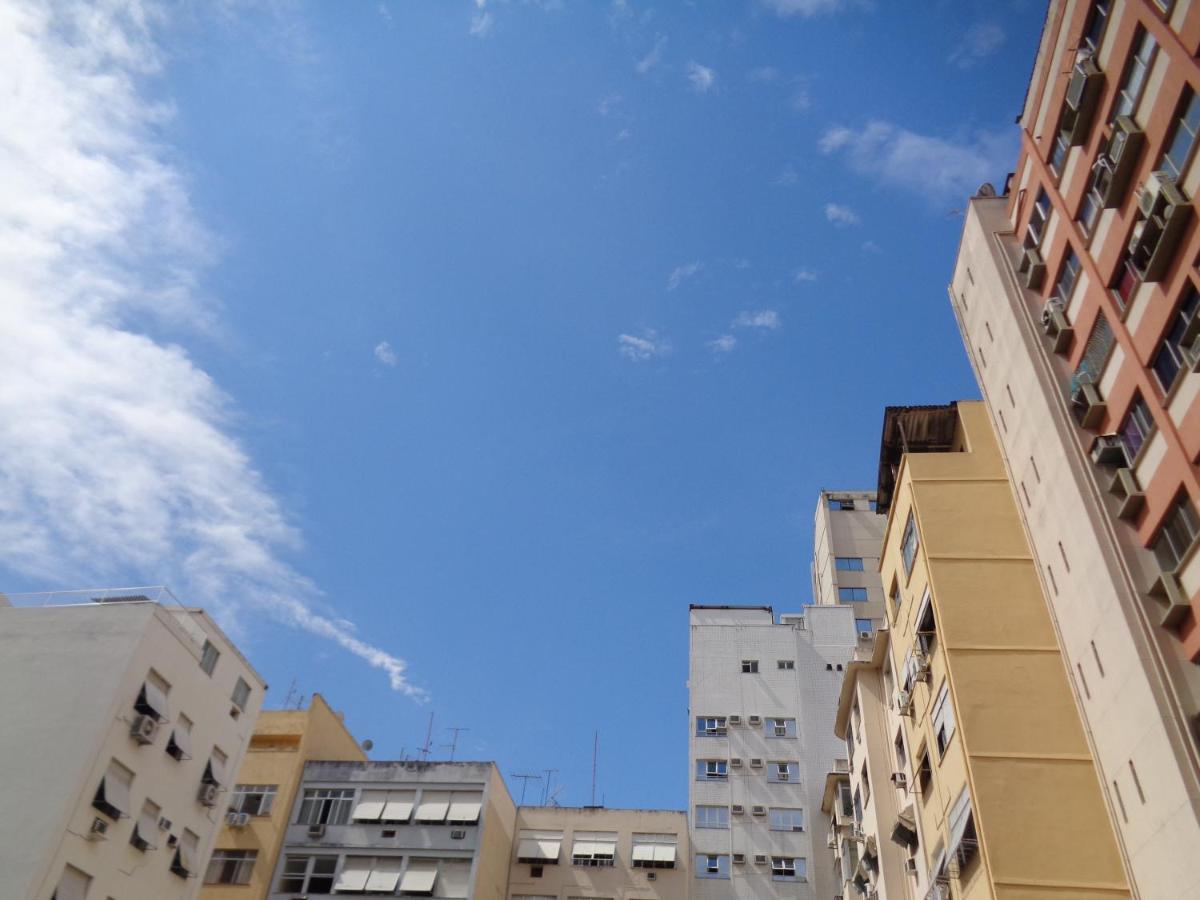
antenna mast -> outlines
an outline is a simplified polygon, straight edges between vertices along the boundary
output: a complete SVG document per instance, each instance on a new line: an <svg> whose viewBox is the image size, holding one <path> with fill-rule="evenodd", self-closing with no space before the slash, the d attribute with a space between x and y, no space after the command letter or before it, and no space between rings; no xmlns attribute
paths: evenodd
<svg viewBox="0 0 1200 900"><path fill-rule="evenodd" d="M510 777L522 780L522 787L521 796L517 806L523 806L527 785L530 780L541 780L541 776L536 774L521 774L513 773Z"/></svg>
<svg viewBox="0 0 1200 900"><path fill-rule="evenodd" d="M428 725L426 741L420 750L422 761L426 761L431 753L432 747L432 737L434 718L434 713L431 711Z"/></svg>
<svg viewBox="0 0 1200 900"><path fill-rule="evenodd" d="M449 761L454 761L459 735L459 734L471 729L463 727L447 727L445 730L453 733L452 741L449 747Z"/></svg>
<svg viewBox="0 0 1200 900"><path fill-rule="evenodd" d="M594 734L592 777L591 805L596 806L596 792L597 770L598 746L598 729Z"/></svg>

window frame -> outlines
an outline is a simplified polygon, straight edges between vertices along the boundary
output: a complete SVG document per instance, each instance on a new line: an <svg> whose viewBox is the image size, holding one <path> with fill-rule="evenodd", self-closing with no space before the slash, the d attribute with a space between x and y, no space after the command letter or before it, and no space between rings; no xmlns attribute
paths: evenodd
<svg viewBox="0 0 1200 900"><path fill-rule="evenodd" d="M696 829L717 830L728 830L730 826L730 810L728 806L707 804L696 804L695 809L695 825Z"/></svg>
<svg viewBox="0 0 1200 900"><path fill-rule="evenodd" d="M696 716L696 737L712 737L725 738L728 734L728 722L726 716Z"/></svg>
<svg viewBox="0 0 1200 900"><path fill-rule="evenodd" d="M258 856L258 849L248 849L218 848L213 850L208 862L202 884L209 885L249 885ZM214 877L214 866L225 865L224 871L231 872L231 878Z"/></svg>
<svg viewBox="0 0 1200 900"><path fill-rule="evenodd" d="M235 784L230 796L228 812L247 813L253 817L269 817L273 810L274 802L278 794L278 785L258 784ZM247 802L249 798L259 798L254 811L247 809Z"/></svg>
<svg viewBox="0 0 1200 900"><path fill-rule="evenodd" d="M932 709L930 719L933 725L934 735L939 761L944 760L947 752L957 730L957 724L953 706L953 702L949 692L949 682L944 680Z"/></svg>
<svg viewBox="0 0 1200 900"><path fill-rule="evenodd" d="M283 863L276 887L276 892L291 894L331 894L336 878L340 860L338 854L285 854ZM288 873L288 864L302 860L304 871ZM320 886L313 886L312 881L314 877L320 879L328 879L328 883L322 891ZM332 864L328 872L318 872L315 865L319 862ZM284 883L290 880L294 882L297 878L301 879L297 887L286 887Z"/></svg>
<svg viewBox="0 0 1200 900"><path fill-rule="evenodd" d="M212 641L206 638L202 647L199 662L200 669L211 677L215 669L221 655L220 651Z"/></svg>
<svg viewBox="0 0 1200 900"><path fill-rule="evenodd" d="M900 548L901 560L906 579L910 578L920 547L920 538L915 519L914 511L910 508L902 534Z"/></svg>
<svg viewBox="0 0 1200 900"><path fill-rule="evenodd" d="M1176 495L1167 512L1163 517L1158 529L1150 544L1150 549L1163 572L1176 573L1200 536L1200 515L1186 490L1181 489ZM1191 533L1185 544L1176 545L1178 542L1174 527L1177 521L1190 528ZM1169 543L1165 548L1174 558L1173 564L1168 568L1164 563L1164 555L1159 549L1164 539L1169 539Z"/></svg>
<svg viewBox="0 0 1200 900"><path fill-rule="evenodd" d="M729 764L728 759L719 759L701 758L696 760L696 781L728 782Z"/></svg>
<svg viewBox="0 0 1200 900"><path fill-rule="evenodd" d="M356 795L355 788L306 788L301 797L300 805L295 824L312 826L316 825L337 826L349 824ZM337 814L344 811L344 815ZM316 810L315 816L311 813Z"/></svg>
<svg viewBox="0 0 1200 900"><path fill-rule="evenodd" d="M869 592L867 587L863 586L838 586L838 603L862 603L869 602Z"/></svg>
<svg viewBox="0 0 1200 900"><path fill-rule="evenodd" d="M798 760L773 760L768 762L767 779L769 783L799 784L799 773ZM780 776L786 773L785 777Z"/></svg>
<svg viewBox="0 0 1200 900"><path fill-rule="evenodd" d="M806 828L804 811L803 807L769 807L768 815L769 830L779 832L804 832Z"/></svg>
<svg viewBox="0 0 1200 900"><path fill-rule="evenodd" d="M1182 187L1185 174L1188 170L1195 155L1200 134L1200 96L1189 86L1185 86L1176 107L1171 126L1163 143L1162 149L1155 167L1155 171L1169 171L1176 183ZM1194 129L1189 131L1190 138L1181 163L1177 168L1170 154L1181 131L1187 129L1189 118L1188 113L1193 113Z"/></svg>
<svg viewBox="0 0 1200 900"><path fill-rule="evenodd" d="M864 561L862 557L835 557L835 569L838 571L856 571L860 572L864 571Z"/></svg>
<svg viewBox="0 0 1200 900"><path fill-rule="evenodd" d="M1110 124L1120 115L1127 115L1133 117L1141 101L1159 50L1158 42L1149 31L1139 24L1130 45L1125 68L1114 92L1114 97L1108 120ZM1143 65L1141 76L1133 93L1129 93L1129 86L1136 68L1139 64ZM1139 54L1148 40L1150 46L1148 57L1143 64ZM1125 100L1129 101L1128 108L1122 108Z"/></svg>
<svg viewBox="0 0 1200 900"><path fill-rule="evenodd" d="M697 853L695 859L695 877L699 879L713 879L726 880L730 878L729 869L730 858L728 854Z"/></svg>

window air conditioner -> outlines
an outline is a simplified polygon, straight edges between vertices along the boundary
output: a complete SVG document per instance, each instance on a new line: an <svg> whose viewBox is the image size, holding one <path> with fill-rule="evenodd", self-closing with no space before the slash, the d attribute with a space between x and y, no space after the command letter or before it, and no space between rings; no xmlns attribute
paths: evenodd
<svg viewBox="0 0 1200 900"><path fill-rule="evenodd" d="M323 824L309 824L307 831L307 836L311 839L320 839L324 837L326 832L326 826Z"/></svg>
<svg viewBox="0 0 1200 900"><path fill-rule="evenodd" d="M764 765L763 759L759 758L750 758L750 766L756 768L760 768Z"/></svg>
<svg viewBox="0 0 1200 900"><path fill-rule="evenodd" d="M766 807L759 805L753 805L752 808L752 816L766 816Z"/></svg>
<svg viewBox="0 0 1200 900"><path fill-rule="evenodd" d="M913 678L915 681L928 682L930 677L930 667L928 658L922 651L916 651L913 655Z"/></svg>
<svg viewBox="0 0 1200 900"><path fill-rule="evenodd" d="M97 841L106 840L109 823L103 819L96 817L91 824L87 837L89 841Z"/></svg>
<svg viewBox="0 0 1200 900"><path fill-rule="evenodd" d="M901 715L912 716L912 696L910 691L898 691L898 707Z"/></svg>
<svg viewBox="0 0 1200 900"><path fill-rule="evenodd" d="M1099 426L1104 419L1107 412L1107 407L1096 385L1090 381L1081 381L1071 394L1071 405L1077 420L1081 426L1087 429L1093 429Z"/></svg>
<svg viewBox="0 0 1200 900"><path fill-rule="evenodd" d="M1066 316L1062 301L1057 298L1049 298L1043 306L1041 317L1041 323L1045 334L1054 340L1053 348L1055 352L1061 353L1067 350L1073 342L1074 330Z"/></svg>
<svg viewBox="0 0 1200 900"><path fill-rule="evenodd" d="M218 797L218 786L205 782L200 785L197 796L197 801L202 805L208 807L212 807L216 805Z"/></svg>
<svg viewBox="0 0 1200 900"><path fill-rule="evenodd" d="M731 807L731 811L733 815L740 815L744 814L744 806L741 804L733 804Z"/></svg>
<svg viewBox="0 0 1200 900"><path fill-rule="evenodd" d="M1024 250L1018 269L1019 272L1024 274L1024 287L1035 290L1041 288L1046 272L1046 265L1038 249L1034 247L1029 247Z"/></svg>
<svg viewBox="0 0 1200 900"><path fill-rule="evenodd" d="M1175 629L1191 610L1190 599L1175 574L1163 572L1148 590L1149 595L1157 600L1161 606L1162 612L1160 624L1163 628Z"/></svg>
<svg viewBox="0 0 1200 900"><path fill-rule="evenodd" d="M916 860L912 858L909 858L904 861L903 866L904 872L907 874L915 874L917 871L917 864Z"/></svg>
<svg viewBox="0 0 1200 900"><path fill-rule="evenodd" d="M761 716L755 715L750 715L748 721L749 725L754 726L761 725L762 721Z"/></svg>
<svg viewBox="0 0 1200 900"><path fill-rule="evenodd" d="M746 855L743 853L732 853L733 864L744 864L746 860Z"/></svg>
<svg viewBox="0 0 1200 900"><path fill-rule="evenodd" d="M159 721L152 715L138 715L133 719L130 729L130 736L140 745L152 744L159 728Z"/></svg>
<svg viewBox="0 0 1200 900"><path fill-rule="evenodd" d="M1128 247L1133 265L1144 281L1153 282L1162 280L1174 258L1175 252L1192 213L1192 205L1170 176L1162 172L1154 172L1148 181L1139 200L1139 211L1143 218L1135 227Z"/></svg>
<svg viewBox="0 0 1200 900"><path fill-rule="evenodd" d="M729 762L730 762L730 767L735 768L740 768L743 764L743 760L740 758L731 758Z"/></svg>
<svg viewBox="0 0 1200 900"><path fill-rule="evenodd" d="M730 715L726 718L729 725L742 725L742 717L739 715Z"/></svg>
<svg viewBox="0 0 1200 900"><path fill-rule="evenodd" d="M158 828L163 831L170 831L172 827L173 822L165 817L160 817L158 824Z"/></svg>
<svg viewBox="0 0 1200 900"><path fill-rule="evenodd" d="M1092 56L1088 55L1077 62L1073 70L1066 97L1066 105L1071 115L1064 115L1064 126L1069 125L1068 139L1071 146L1077 146L1085 142L1090 129L1103 81L1103 75Z"/></svg>
<svg viewBox="0 0 1200 900"><path fill-rule="evenodd" d="M897 789L906 790L908 785L906 773L897 771L891 774L890 779Z"/></svg>
<svg viewBox="0 0 1200 900"><path fill-rule="evenodd" d="M248 813L231 811L226 814L226 824L231 827L242 828L248 826L251 817Z"/></svg>
<svg viewBox="0 0 1200 900"><path fill-rule="evenodd" d="M1093 442L1090 452L1091 459L1095 465L1118 466L1124 466L1126 462L1123 444L1118 434L1113 433L1097 436Z"/></svg>
<svg viewBox="0 0 1200 900"><path fill-rule="evenodd" d="M1113 134L1101 159L1108 160L1109 175L1103 182L1101 193L1103 208L1111 208L1119 206L1125 198L1145 138L1144 134L1130 116L1118 116L1114 122Z"/></svg>
<svg viewBox="0 0 1200 900"><path fill-rule="evenodd" d="M766 865L768 862L768 857L764 854L754 854L754 863L758 865Z"/></svg>
<svg viewBox="0 0 1200 900"><path fill-rule="evenodd" d="M1112 481L1109 486L1109 492L1119 499L1118 517L1127 520L1134 520L1145 504L1145 493L1141 490L1133 471L1127 468L1120 468L1116 472Z"/></svg>

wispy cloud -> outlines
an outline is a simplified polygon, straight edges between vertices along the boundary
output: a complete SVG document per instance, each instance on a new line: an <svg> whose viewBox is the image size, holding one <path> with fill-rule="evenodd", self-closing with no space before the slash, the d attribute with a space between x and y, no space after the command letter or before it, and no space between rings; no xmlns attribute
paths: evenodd
<svg viewBox="0 0 1200 900"><path fill-rule="evenodd" d="M749 310L740 312L732 323L734 328L752 329L775 330L782 326L782 320L777 311L768 309L755 311Z"/></svg>
<svg viewBox="0 0 1200 900"><path fill-rule="evenodd" d="M816 282L819 276L815 271L808 269L798 269L793 274L793 283L800 284Z"/></svg>
<svg viewBox="0 0 1200 900"><path fill-rule="evenodd" d="M667 43L667 37L664 35L658 35L650 51L637 62L635 66L635 70L638 74L645 75L658 66L662 59L662 55Z"/></svg>
<svg viewBox="0 0 1200 900"><path fill-rule="evenodd" d="M494 27L495 21L494 15L490 11L480 10L472 15L469 28L469 34L474 37L485 38L490 35Z"/></svg>
<svg viewBox="0 0 1200 900"><path fill-rule="evenodd" d="M389 367L395 367L398 361L398 356L388 341L383 341L376 345L373 352L376 359L382 364Z"/></svg>
<svg viewBox="0 0 1200 900"><path fill-rule="evenodd" d="M162 57L151 28L165 12L136 13L87 2L49 6L35 2L9 2L0 13L0 172L0 330L5 342L0 367L0 562L9 572L55 585L105 582L147 574L168 579L189 602L205 606L236 635L263 617L328 639L385 673L393 689L418 699L424 693L408 680L405 661L359 638L352 624L327 612L319 589L286 561L302 540L231 430L232 402L179 344L183 335L215 326L216 314L196 287L218 241L201 226L159 130L169 111L146 86Z"/></svg>
<svg viewBox="0 0 1200 900"><path fill-rule="evenodd" d="M792 163L788 163L773 180L772 184L783 187L795 187L801 182L800 173Z"/></svg>
<svg viewBox="0 0 1200 900"><path fill-rule="evenodd" d="M606 117L613 113L620 105L623 99L621 94L617 93L610 93L601 98L597 105L597 113L601 116Z"/></svg>
<svg viewBox="0 0 1200 900"><path fill-rule="evenodd" d="M748 76L749 80L753 82L764 83L773 83L778 81L781 77L781 73L779 69L773 66L761 66L751 70Z"/></svg>
<svg viewBox="0 0 1200 900"><path fill-rule="evenodd" d="M730 334L722 334L716 338L707 342L706 345L715 355L726 355L732 352L736 347L738 342L735 336Z"/></svg>
<svg viewBox="0 0 1200 900"><path fill-rule="evenodd" d="M1006 32L997 22L980 22L971 26L964 35L960 42L948 57L948 62L962 69L969 69L998 51L1006 39Z"/></svg>
<svg viewBox="0 0 1200 900"><path fill-rule="evenodd" d="M387 28L392 29L395 25L394 18L387 5L385 2L380 2L377 7L377 11L380 17L384 22Z"/></svg>
<svg viewBox="0 0 1200 900"><path fill-rule="evenodd" d="M874 240L868 240L863 243L862 248L863 252L871 254L878 254L882 252L880 247Z"/></svg>
<svg viewBox="0 0 1200 900"><path fill-rule="evenodd" d="M665 356L670 352L671 347L670 342L651 329L642 330L641 335L621 334L617 337L618 351L621 355L636 362L642 362Z"/></svg>
<svg viewBox="0 0 1200 900"><path fill-rule="evenodd" d="M762 0L764 5L782 17L798 16L807 18L823 14L833 13L856 6L867 6L862 0Z"/></svg>
<svg viewBox="0 0 1200 900"><path fill-rule="evenodd" d="M847 206L830 202L825 205L824 209L824 213L827 220L837 226L841 227L860 224L861 220L859 216L854 210Z"/></svg>
<svg viewBox="0 0 1200 900"><path fill-rule="evenodd" d="M676 290L683 282L692 278L698 274L703 268L703 264L700 260L696 260L680 265L674 268L668 277L667 288L670 291Z"/></svg>
<svg viewBox="0 0 1200 900"><path fill-rule="evenodd" d="M858 129L839 126L828 129L818 143L820 150L827 155L841 154L853 169L867 177L917 193L934 203L965 196L982 182L1002 172L1015 153L1015 136L980 131L968 139L958 141L917 133L889 122L875 120Z"/></svg>
<svg viewBox="0 0 1200 900"><path fill-rule="evenodd" d="M692 61L687 64L686 75L696 93L706 93L714 88L716 81L716 74L713 69Z"/></svg>

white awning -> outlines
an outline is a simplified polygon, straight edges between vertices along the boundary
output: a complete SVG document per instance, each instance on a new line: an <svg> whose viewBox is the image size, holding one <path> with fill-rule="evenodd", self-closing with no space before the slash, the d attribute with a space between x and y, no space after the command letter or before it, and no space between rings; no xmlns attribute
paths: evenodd
<svg viewBox="0 0 1200 900"><path fill-rule="evenodd" d="M676 860L676 846L673 844L653 844L654 854L654 860L657 862L667 862L674 863Z"/></svg>
<svg viewBox="0 0 1200 900"><path fill-rule="evenodd" d="M190 740L190 730L181 724L177 723L172 732L171 740L178 749L183 757L192 758L192 752Z"/></svg>
<svg viewBox="0 0 1200 900"><path fill-rule="evenodd" d="M169 717L169 706L165 693L148 678L143 684L139 700L141 705L147 708L160 721L166 721Z"/></svg>
<svg viewBox="0 0 1200 900"><path fill-rule="evenodd" d="M131 807L130 793L132 778L130 773L114 761L110 765L102 781L103 798L105 803L118 811L121 816L129 816Z"/></svg>
<svg viewBox="0 0 1200 900"><path fill-rule="evenodd" d="M417 809L415 818L419 822L441 822L445 820L449 809L450 792L438 791L424 791Z"/></svg>
<svg viewBox="0 0 1200 900"><path fill-rule="evenodd" d="M471 793L455 793L452 797L447 818L448 822L461 823L473 823L478 821L482 805L482 795Z"/></svg>
<svg viewBox="0 0 1200 900"><path fill-rule="evenodd" d="M428 860L412 860L409 864L401 882L400 889L402 893L428 894L432 892L438 875L437 862Z"/></svg>
<svg viewBox="0 0 1200 900"><path fill-rule="evenodd" d="M572 856L601 857L614 857L616 852L617 838L616 834L592 833L580 832L575 835L572 850Z"/></svg>
<svg viewBox="0 0 1200 900"><path fill-rule="evenodd" d="M384 892L390 894L394 893L399 880L402 867L402 858L377 858L365 885L365 890L371 892Z"/></svg>
<svg viewBox="0 0 1200 900"><path fill-rule="evenodd" d="M139 838L147 844L150 849L156 849L158 845L157 837L158 833L158 817L153 809L148 809L144 807L139 816L136 827Z"/></svg>
<svg viewBox="0 0 1200 900"><path fill-rule="evenodd" d="M966 787L964 787L955 802L950 812L948 819L950 834L948 849L949 854L953 855L957 850L964 835L971 816L970 796Z"/></svg>
<svg viewBox="0 0 1200 900"><path fill-rule="evenodd" d="M374 859L370 857L347 857L340 873L333 887L333 892L361 892L365 890L367 882L370 876Z"/></svg>
<svg viewBox="0 0 1200 900"><path fill-rule="evenodd" d="M223 761L218 758L214 753L210 758L208 766L213 782L219 786L226 785L226 775Z"/></svg>
<svg viewBox="0 0 1200 900"><path fill-rule="evenodd" d="M542 838L522 838L519 843L518 860L549 861L558 861L562 840L561 838L554 839Z"/></svg>
<svg viewBox="0 0 1200 900"><path fill-rule="evenodd" d="M390 791L387 795L386 803L383 810L382 817L383 821L398 822L407 822L412 814L416 795L415 791Z"/></svg>
<svg viewBox="0 0 1200 900"><path fill-rule="evenodd" d="M635 843L632 849L632 858L636 861L653 861L655 857L655 845L647 843L637 844Z"/></svg>
<svg viewBox="0 0 1200 900"><path fill-rule="evenodd" d="M67 864L64 870L54 894L55 900L85 900L91 881L91 877Z"/></svg>
<svg viewBox="0 0 1200 900"><path fill-rule="evenodd" d="M373 822L380 819L384 810L387 798L387 792L376 790L363 790L352 813L352 819L356 821Z"/></svg>
<svg viewBox="0 0 1200 900"><path fill-rule="evenodd" d="M470 860L443 860L441 864L441 873L438 885L437 896L444 898L455 898L455 900L467 900L470 896L470 886L471 864Z"/></svg>

